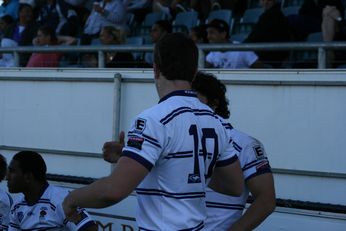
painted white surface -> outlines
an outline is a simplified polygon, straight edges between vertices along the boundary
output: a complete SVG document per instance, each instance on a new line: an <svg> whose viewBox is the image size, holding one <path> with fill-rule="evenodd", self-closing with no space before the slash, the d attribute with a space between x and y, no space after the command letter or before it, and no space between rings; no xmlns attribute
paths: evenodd
<svg viewBox="0 0 346 231"><path fill-rule="evenodd" d="M346 155L344 146L346 142L346 78L344 72L323 72L309 71L305 72L231 71L213 72L223 80L231 80L233 84L227 84L231 113L231 122L237 128L254 136L264 143L273 168L279 168L340 173L346 173ZM99 153L101 158L101 149L104 142L112 138L113 108L113 82L70 82L18 81L0 80L0 145ZM302 200L346 205L346 183L344 179L317 178L298 176L275 175L275 181L278 198ZM135 115L144 109L159 102L152 78L152 71L121 71L124 80L121 89L120 129L126 131ZM50 173L73 175L88 177L101 177L109 173L111 167L101 159L73 157L48 154L44 156ZM7 70L0 73L0 77L7 77L98 78L113 79L115 70L90 70L86 69L66 70L38 70ZM148 83L134 82L129 81L137 78L149 81ZM10 159L13 152L0 150ZM321 86L314 83L323 83L330 86Z"/></svg>

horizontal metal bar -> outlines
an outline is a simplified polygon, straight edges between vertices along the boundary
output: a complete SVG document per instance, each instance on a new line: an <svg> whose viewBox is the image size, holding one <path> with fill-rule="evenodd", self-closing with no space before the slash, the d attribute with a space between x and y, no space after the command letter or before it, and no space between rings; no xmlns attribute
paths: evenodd
<svg viewBox="0 0 346 231"><path fill-rule="evenodd" d="M74 77L69 78L65 77L19 77L15 77L9 76L11 77L0 77L0 81L29 81L48 82L112 82L115 80L112 78L104 78L100 77L100 78L93 77L89 78L81 77L80 78Z"/></svg>
<svg viewBox="0 0 346 231"><path fill-rule="evenodd" d="M0 145L0 150L14 151L18 151L27 150L39 152L39 153L52 154L68 156L86 157L97 158L102 158L102 154L100 153L95 153L81 152L62 150L47 149L33 148L24 147L12 146ZM346 173L324 172L318 171L298 170L288 169L276 168L272 168L273 173L278 174L285 174L290 175L305 176L318 177L333 178L346 179Z"/></svg>
<svg viewBox="0 0 346 231"><path fill-rule="evenodd" d="M17 152L26 150L29 151L34 151L40 153L50 154L68 156L80 157L97 158L102 158L102 154L100 153L79 152L73 151L60 150L50 149L32 148L28 147L8 146L4 145L0 145L0 150L12 151L16 151Z"/></svg>
<svg viewBox="0 0 346 231"><path fill-rule="evenodd" d="M327 203L322 203L306 201L295 200L287 199L283 199L277 198L276 201L276 205L279 207L291 208L300 209L329 212L336 213L346 213L346 205L331 204ZM88 178L76 176L71 176L52 174L47 174L47 179L51 181L80 184L89 184L97 180L96 178ZM250 196L248 199L248 203L252 203L254 199Z"/></svg>
<svg viewBox="0 0 346 231"><path fill-rule="evenodd" d="M238 50L305 50L318 50L318 48L331 49L346 49L346 42L287 42L285 43L257 43L223 44L202 44L198 45L198 48L204 51L215 51ZM142 51L144 52L153 51L153 45L146 45L125 44L121 45L108 45L86 46L80 46L72 45L68 46L64 45L50 46L21 46L8 48L0 47L0 53L17 52L21 53L44 52L93 52L104 51L102 52L111 51Z"/></svg>
<svg viewBox="0 0 346 231"><path fill-rule="evenodd" d="M288 169L276 168L272 168L273 173L278 174L290 175L307 176L314 177L333 178L346 179L346 173L327 172L317 171L299 170Z"/></svg>

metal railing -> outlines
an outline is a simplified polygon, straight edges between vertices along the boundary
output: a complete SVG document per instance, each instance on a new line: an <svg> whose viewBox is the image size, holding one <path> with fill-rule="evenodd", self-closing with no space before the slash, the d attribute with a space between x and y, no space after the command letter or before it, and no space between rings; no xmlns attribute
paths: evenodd
<svg viewBox="0 0 346 231"><path fill-rule="evenodd" d="M205 61L205 53L211 51L264 51L262 50L271 51L281 51L286 50L290 51L301 50L318 50L318 69L325 69L327 61L326 50L346 50L346 41L344 42L314 42L310 43L304 42L276 43L253 43L231 44L204 44L198 45L199 51L199 67L203 69ZM151 52L153 49L153 45L125 45L121 45L81 46L46 46L42 47L32 46L26 46L6 48L0 48L0 53L12 53L14 56L16 66L19 66L19 54L24 53L43 52L41 53L58 52L64 53L73 52L85 53L88 52L98 52L98 67L101 68L105 67L105 52L119 51L138 52Z"/></svg>

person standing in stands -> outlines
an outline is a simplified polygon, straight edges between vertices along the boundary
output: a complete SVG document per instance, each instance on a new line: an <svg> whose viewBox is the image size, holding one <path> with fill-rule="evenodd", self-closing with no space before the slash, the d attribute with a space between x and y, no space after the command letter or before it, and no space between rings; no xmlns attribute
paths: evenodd
<svg viewBox="0 0 346 231"><path fill-rule="evenodd" d="M154 50L154 76L156 88L160 99L159 103L139 114L135 119L128 134L128 140L120 158L110 176L102 178L88 186L73 191L65 198L64 205L65 214L71 219L75 216L77 207L84 207L103 208L119 202L126 197L135 189L137 193L138 209L136 220L140 230L201 230L204 226L206 211L204 198L205 194L205 185L209 182L216 189L236 195L240 195L243 187L240 167L234 149L230 146L226 130L222 122L207 105L200 102L195 93L191 89L191 83L197 71L198 55L198 50L194 42L182 33L172 33L165 36L156 43ZM218 177L222 177L227 183L223 188L218 188Z"/></svg>
<svg viewBox="0 0 346 231"><path fill-rule="evenodd" d="M213 51L206 55L206 67L218 68L229 69L235 69L258 68L263 67L263 64L258 60L258 56L252 51L229 51L223 52L217 51ZM208 39L210 44L231 44L229 30L229 25L225 21L218 19L214 19L208 23L207 28Z"/></svg>
<svg viewBox="0 0 346 231"><path fill-rule="evenodd" d="M204 230L211 231L217 230L222 231L230 230L234 231L253 230L269 216L273 212L276 205L274 183L273 177L267 156L264 148L261 142L254 138L232 127L232 125L228 123L228 129L234 148L238 151L238 155L243 172L243 177L245 184L245 188L241 197L234 197L218 193L207 187L206 197L207 215L206 224ZM198 72L192 84L192 88L196 90L201 100L208 105L219 115L225 119L228 119L230 115L228 108L228 101L226 97L226 86L213 75L201 72ZM254 199L249 208L243 213L249 195L249 191Z"/></svg>
<svg viewBox="0 0 346 231"><path fill-rule="evenodd" d="M3 231L8 230L9 223L9 219L10 209L12 205L13 202L11 196L6 192L1 189L0 190L0 231ZM5 178L7 170L7 163L5 157L0 154L0 183Z"/></svg>
<svg viewBox="0 0 346 231"><path fill-rule="evenodd" d="M8 189L10 193L20 193L24 194L15 199L10 216L10 220L9 231L20 230L74 230L97 231L97 224L92 220L87 212L83 209L79 208L75 218L75 222L71 222L67 221L62 208L62 202L65 196L69 193L67 189L51 185L46 181L46 174L47 168L44 160L40 154L30 151L22 151L15 154L9 165L7 177L8 183Z"/></svg>
<svg viewBox="0 0 346 231"><path fill-rule="evenodd" d="M286 17L283 13L281 9L281 0L279 3L275 0L259 0L260 4L264 11L260 16L257 22L248 36L243 43L264 43L289 42L291 39L291 35L289 25ZM275 68L281 67L283 62L287 60L289 56L289 51L256 51L260 61L271 66Z"/></svg>
<svg viewBox="0 0 346 231"><path fill-rule="evenodd" d="M168 33L172 33L172 25L170 21L166 20L158 20L152 25L150 34L152 43L155 44ZM150 65L154 64L153 63L153 53L151 52L146 52L144 58L146 63Z"/></svg>

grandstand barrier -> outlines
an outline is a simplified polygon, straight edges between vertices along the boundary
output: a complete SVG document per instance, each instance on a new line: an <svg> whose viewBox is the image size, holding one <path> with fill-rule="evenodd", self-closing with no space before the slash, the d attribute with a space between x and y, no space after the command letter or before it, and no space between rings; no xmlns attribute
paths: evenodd
<svg viewBox="0 0 346 231"><path fill-rule="evenodd" d="M203 68L205 60L205 53L211 51L252 51L269 50L267 51L284 50L294 51L299 50L318 50L318 69L325 69L327 61L326 54L326 50L333 50L346 49L346 42L313 42L309 43L305 42L293 42L291 43L253 43L231 44L202 44L198 45L199 51L199 68ZM113 45L109 46L102 45L100 46L46 46L42 47L32 46L26 46L6 48L0 48L0 53L11 53L14 55L16 66L19 66L19 54L24 53L43 52L41 53L56 52L78 52L82 53L89 52L98 52L98 67L101 68L105 67L105 52L115 51L144 52L151 52L153 49L153 45Z"/></svg>

